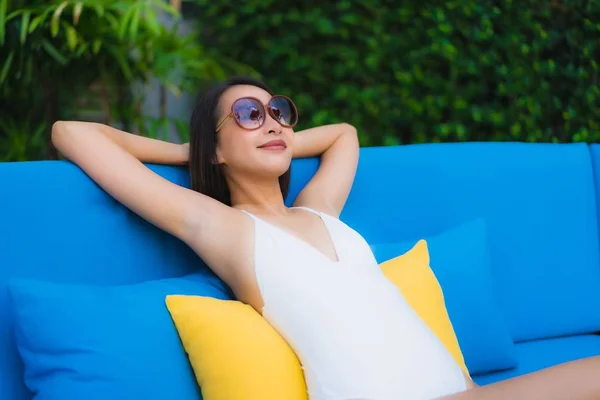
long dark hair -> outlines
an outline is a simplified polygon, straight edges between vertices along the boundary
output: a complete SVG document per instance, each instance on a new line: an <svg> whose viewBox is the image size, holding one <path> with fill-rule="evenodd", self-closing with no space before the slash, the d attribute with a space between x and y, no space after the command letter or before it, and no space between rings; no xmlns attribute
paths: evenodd
<svg viewBox="0 0 600 400"><path fill-rule="evenodd" d="M236 85L250 85L258 87L273 95L271 89L264 83L256 79L248 77L232 77L226 81L218 83L199 96L190 120L190 141L189 170L192 189L215 199L231 207L231 197L222 166L216 162L217 135L215 131L219 114L219 101L222 94L229 88ZM278 178L284 200L288 192L291 173L291 168Z"/></svg>

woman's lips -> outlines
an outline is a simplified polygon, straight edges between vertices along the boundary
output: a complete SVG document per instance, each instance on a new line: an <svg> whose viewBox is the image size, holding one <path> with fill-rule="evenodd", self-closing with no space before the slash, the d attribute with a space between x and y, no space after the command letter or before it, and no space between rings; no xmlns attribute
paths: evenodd
<svg viewBox="0 0 600 400"><path fill-rule="evenodd" d="M270 150L285 150L287 146L283 140L274 140L266 143L258 147L261 149Z"/></svg>

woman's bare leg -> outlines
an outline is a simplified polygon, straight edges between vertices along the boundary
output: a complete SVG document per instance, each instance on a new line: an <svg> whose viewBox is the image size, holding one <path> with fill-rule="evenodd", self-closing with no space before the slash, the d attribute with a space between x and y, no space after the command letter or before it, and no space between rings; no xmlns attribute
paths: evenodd
<svg viewBox="0 0 600 400"><path fill-rule="evenodd" d="M480 386L461 393L449 396L443 399L460 400L482 399L489 400L522 400L600 400L600 357L592 357L562 364L529 374L485 386Z"/></svg>

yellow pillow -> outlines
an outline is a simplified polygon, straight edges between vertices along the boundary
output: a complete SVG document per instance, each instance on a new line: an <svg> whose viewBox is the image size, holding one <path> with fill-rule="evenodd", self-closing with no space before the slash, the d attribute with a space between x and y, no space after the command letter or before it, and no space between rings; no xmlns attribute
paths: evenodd
<svg viewBox="0 0 600 400"><path fill-rule="evenodd" d="M438 281L429 265L430 260L426 240L421 240L407 253L379 264L388 279L395 284L402 293L409 304L417 313L424 322L436 335L445 346L465 373L469 374L467 367L445 305L443 293Z"/></svg>
<svg viewBox="0 0 600 400"><path fill-rule="evenodd" d="M187 352L204 400L246 400L250 398L265 400L307 400L308 396L303 374L299 361L293 351L279 334L251 307L240 302L197 296L169 295L166 302L184 347Z"/></svg>
<svg viewBox="0 0 600 400"><path fill-rule="evenodd" d="M197 296L169 295L165 301L191 363L205 400L247 400L250 393L253 398L264 400L308 400L307 391L301 366L294 352L281 337L253 308L238 301L229 301ZM381 264L382 271L401 291L411 306L443 343L463 370L468 373L457 339L447 313L441 288L429 265L429 256L426 242L422 240L406 253Z"/></svg>

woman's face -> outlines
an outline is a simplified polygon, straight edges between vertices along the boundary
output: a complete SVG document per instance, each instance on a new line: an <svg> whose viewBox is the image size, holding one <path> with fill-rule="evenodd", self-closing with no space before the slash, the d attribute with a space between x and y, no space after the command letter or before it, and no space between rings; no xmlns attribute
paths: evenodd
<svg viewBox="0 0 600 400"><path fill-rule="evenodd" d="M226 90L220 98L218 124L230 114L233 102L242 97L253 97L259 100L265 106L265 120L263 125L256 129L250 130L240 127L233 117L227 119L220 128L217 134L217 162L226 166L230 173L246 175L250 177L271 178L277 178L285 173L289 169L292 158L294 141L294 133L292 128L281 126L266 110L266 106L272 96L266 91L258 87L247 85L237 85Z"/></svg>

